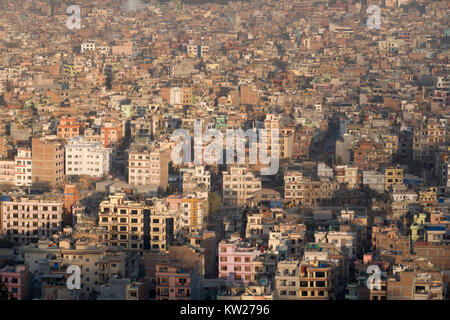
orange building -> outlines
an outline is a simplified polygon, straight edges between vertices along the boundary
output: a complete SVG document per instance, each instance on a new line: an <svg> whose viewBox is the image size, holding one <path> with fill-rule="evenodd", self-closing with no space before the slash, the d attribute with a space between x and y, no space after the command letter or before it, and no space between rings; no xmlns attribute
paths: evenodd
<svg viewBox="0 0 450 320"><path fill-rule="evenodd" d="M32 181L33 185L46 186L51 186L53 187L62 183L64 179L64 145L62 139L55 136L48 136L50 137L36 138L38 137L32 139Z"/></svg>
<svg viewBox="0 0 450 320"><path fill-rule="evenodd" d="M57 135L58 137L66 140L82 134L82 125L74 118L67 118L63 117L62 119L61 117L60 123L57 127Z"/></svg>
<svg viewBox="0 0 450 320"><path fill-rule="evenodd" d="M122 137L122 128L120 124L116 123L106 123L101 129L101 140L104 147L108 147L112 145L115 145Z"/></svg>

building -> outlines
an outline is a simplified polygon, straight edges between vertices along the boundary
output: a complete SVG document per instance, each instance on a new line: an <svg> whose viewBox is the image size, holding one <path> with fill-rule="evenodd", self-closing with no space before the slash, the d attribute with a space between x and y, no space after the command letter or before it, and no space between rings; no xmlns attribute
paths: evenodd
<svg viewBox="0 0 450 320"><path fill-rule="evenodd" d="M168 174L169 150L156 145L148 147L141 147L135 146L134 150L129 152L128 163L128 184L136 186L150 186L157 190L158 189L165 191L168 185Z"/></svg>
<svg viewBox="0 0 450 320"><path fill-rule="evenodd" d="M209 191L211 187L211 181L210 172L206 170L204 166L196 166L193 168L185 169L181 169L182 175L182 189L183 193L188 193L196 191L203 188L204 190Z"/></svg>
<svg viewBox="0 0 450 320"><path fill-rule="evenodd" d="M386 168L385 171L385 189L386 191L391 190L392 186L396 184L403 184L403 169L399 168Z"/></svg>
<svg viewBox="0 0 450 320"><path fill-rule="evenodd" d="M358 183L358 168L354 166L350 166L344 165L346 166L336 166L336 178L338 183L340 184L344 184L349 189L354 189L357 187Z"/></svg>
<svg viewBox="0 0 450 320"><path fill-rule="evenodd" d="M287 260L285 261L279 261L277 265L277 271L275 277L275 299L280 300L298 300L300 293L300 261L292 260Z"/></svg>
<svg viewBox="0 0 450 320"><path fill-rule="evenodd" d="M223 172L223 199L224 203L229 204L234 204L238 206L244 205L252 196L254 192L261 190L261 179L253 173L242 167L230 167L227 172Z"/></svg>
<svg viewBox="0 0 450 320"><path fill-rule="evenodd" d="M80 135L82 134L82 125L74 118L61 118L60 123L57 127L57 136L62 139L67 140Z"/></svg>
<svg viewBox="0 0 450 320"><path fill-rule="evenodd" d="M169 210L173 210L176 211L179 217L180 227L190 231L198 230L202 229L204 221L208 212L208 201L205 199L201 199L193 193L189 195L171 195L166 198L166 204Z"/></svg>
<svg viewBox="0 0 450 320"><path fill-rule="evenodd" d="M12 266L8 265L0 269L0 280L5 286L8 291L13 294L14 298L18 300L26 300L30 298L30 274L29 269L27 265L19 265Z"/></svg>
<svg viewBox="0 0 450 320"><path fill-rule="evenodd" d="M284 174L284 197L286 201L298 200L299 199L303 198L303 183L302 185L303 179L303 174L300 172L293 171L289 171Z"/></svg>
<svg viewBox="0 0 450 320"><path fill-rule="evenodd" d="M380 173L378 173L375 171L363 171L363 185L368 187L378 192L383 193L385 190L385 175Z"/></svg>
<svg viewBox="0 0 450 320"><path fill-rule="evenodd" d="M104 147L117 146L115 145L119 142L123 135L123 131L122 126L118 123L114 123L108 122L103 125L100 130L100 138L102 143Z"/></svg>
<svg viewBox="0 0 450 320"><path fill-rule="evenodd" d="M324 242L325 243L331 243L341 250L342 253L346 254L349 258L354 259L356 256L358 248L357 245L357 237L356 233L352 232L334 231L316 231L314 234L315 242L318 243Z"/></svg>
<svg viewBox="0 0 450 320"><path fill-rule="evenodd" d="M196 300L201 299L201 290L200 292L201 282L197 268L182 268L175 260L174 262L162 263L156 265L156 271L155 275L156 283L156 300Z"/></svg>
<svg viewBox="0 0 450 320"><path fill-rule="evenodd" d="M236 282L245 284L253 281L254 277L252 270L252 263L260 254L257 248L249 245L249 243L241 241L238 237L233 236L228 240L222 240L219 244L219 278L224 278L226 281L231 283Z"/></svg>
<svg viewBox="0 0 450 320"><path fill-rule="evenodd" d="M300 264L299 283L299 290L298 300L332 300L336 299L337 277L337 270L334 264L330 262L308 261L304 261Z"/></svg>
<svg viewBox="0 0 450 320"><path fill-rule="evenodd" d="M127 270L126 264L131 262L127 259L127 255L121 250L117 248L109 248L103 245L83 239L79 239L72 245L69 240L59 241L60 251L60 256L49 262L60 267L64 266L75 265L80 267L81 275L81 294L84 299L94 299L98 293L96 293L100 284L106 283L111 279L115 277L120 277L135 278L136 274L130 274Z"/></svg>
<svg viewBox="0 0 450 320"><path fill-rule="evenodd" d="M100 203L99 218L99 225L105 232L105 244L111 246L118 246L125 249L138 252L149 248L150 224L150 214L152 207L143 203L127 200L125 194L117 193L119 194L110 195L109 199Z"/></svg>
<svg viewBox="0 0 450 320"><path fill-rule="evenodd" d="M14 185L15 183L15 161L13 160L0 160L0 184Z"/></svg>
<svg viewBox="0 0 450 320"><path fill-rule="evenodd" d="M47 136L49 137L37 138L32 138L32 182L33 186L48 187L54 187L62 184L64 180L64 148L63 141L59 138L55 136Z"/></svg>
<svg viewBox="0 0 450 320"><path fill-rule="evenodd" d="M92 142L88 142L82 137L69 139L65 147L65 163L66 175L86 175L99 178L109 173L111 166L111 160L112 152L110 148L105 147L100 143Z"/></svg>
<svg viewBox="0 0 450 320"><path fill-rule="evenodd" d="M15 158L15 186L32 186L32 159L31 150L26 148L18 148L17 152L18 152Z"/></svg>
<svg viewBox="0 0 450 320"><path fill-rule="evenodd" d="M50 238L56 233L62 229L63 219L63 202L61 198L44 197L38 196L31 199L25 198L16 199L11 201L5 201L1 202L1 231L3 235L10 239L23 244L31 242L35 242L39 239L46 238Z"/></svg>

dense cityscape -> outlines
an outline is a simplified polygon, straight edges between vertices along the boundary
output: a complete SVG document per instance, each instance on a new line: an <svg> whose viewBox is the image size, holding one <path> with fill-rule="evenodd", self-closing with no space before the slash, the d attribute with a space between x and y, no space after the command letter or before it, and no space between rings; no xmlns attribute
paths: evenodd
<svg viewBox="0 0 450 320"><path fill-rule="evenodd" d="M246 1L142 0L3 0L0 9L0 300L447 300L450 296L450 149L449 145L450 93L450 2L443 0L250 0Z"/></svg>

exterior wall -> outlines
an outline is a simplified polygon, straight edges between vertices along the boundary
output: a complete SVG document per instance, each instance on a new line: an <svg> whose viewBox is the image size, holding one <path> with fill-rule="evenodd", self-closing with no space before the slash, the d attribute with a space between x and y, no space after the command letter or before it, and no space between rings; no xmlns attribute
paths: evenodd
<svg viewBox="0 0 450 320"><path fill-rule="evenodd" d="M164 191L168 185L168 155L167 150L156 150L158 151L146 152L130 152L128 161L129 173L128 181L130 185L152 185L160 188Z"/></svg>
<svg viewBox="0 0 450 320"><path fill-rule="evenodd" d="M29 298L30 291L29 290L30 272L29 274L28 266L24 265L16 265L15 267L7 266L0 270L0 278L5 285L9 292L11 292L17 300L24 300Z"/></svg>
<svg viewBox="0 0 450 320"><path fill-rule="evenodd" d="M18 149L18 153L15 159L15 186L32 186L32 157L30 149Z"/></svg>
<svg viewBox="0 0 450 320"><path fill-rule="evenodd" d="M5 184L14 185L15 183L15 161L13 160L2 160L4 161L0 161L0 184Z"/></svg>
<svg viewBox="0 0 450 320"><path fill-rule="evenodd" d="M104 175L109 173L111 164L111 149L103 147L100 143L91 143L87 142L83 139L70 139L65 147L65 153L66 175L86 175L96 177L101 177Z"/></svg>
<svg viewBox="0 0 450 320"><path fill-rule="evenodd" d="M2 233L9 238L22 243L27 243L42 238L49 238L55 233L61 230L63 219L63 201L44 201L23 199L19 201L7 201L1 203L1 207Z"/></svg>
<svg viewBox="0 0 450 320"><path fill-rule="evenodd" d="M223 241L219 243L219 278L225 278L227 281L243 283L248 283L253 280L252 266L253 260L257 257L257 252L255 248L238 248L236 243L228 243Z"/></svg>
<svg viewBox="0 0 450 320"><path fill-rule="evenodd" d="M231 167L228 171L223 173L223 199L224 203L240 205L244 205L249 198L251 198L254 192L261 190L261 180L252 173L247 171L245 168Z"/></svg>
<svg viewBox="0 0 450 320"><path fill-rule="evenodd" d="M44 138L33 138L32 143L32 181L33 185L43 185L47 184L50 186L55 186L63 183L64 177L64 149L62 141L54 137Z"/></svg>
<svg viewBox="0 0 450 320"><path fill-rule="evenodd" d="M158 264L156 267L156 271L155 275L156 281L156 300L191 300L191 278L190 273L184 272L179 268L175 266Z"/></svg>

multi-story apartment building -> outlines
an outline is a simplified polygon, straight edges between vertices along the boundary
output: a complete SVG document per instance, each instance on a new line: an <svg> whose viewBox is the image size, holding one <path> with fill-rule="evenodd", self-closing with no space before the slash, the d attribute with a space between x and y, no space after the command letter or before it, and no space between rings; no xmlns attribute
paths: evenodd
<svg viewBox="0 0 450 320"><path fill-rule="evenodd" d="M219 244L219 278L223 278L228 282L248 283L254 280L252 269L252 262L260 255L260 251L255 247L250 246L247 242L243 242L237 237L232 236L229 240L222 240Z"/></svg>
<svg viewBox="0 0 450 320"><path fill-rule="evenodd" d="M346 254L349 258L354 259L356 256L358 248L357 243L357 236L355 232L328 231L316 231L314 234L315 242L318 243L324 242L327 243L331 243L341 250L342 253Z"/></svg>
<svg viewBox="0 0 450 320"><path fill-rule="evenodd" d="M182 189L183 193L188 193L192 192L197 191L201 188L203 188L207 191L209 191L211 187L211 181L210 172L206 170L204 166L196 166L193 168L179 170L182 172Z"/></svg>
<svg viewBox="0 0 450 320"><path fill-rule="evenodd" d="M294 181L292 174L291 177L291 181L285 179L285 199L293 202L296 204L306 206L313 206L318 204L322 201L327 201L332 199L339 187L337 181L324 177L320 178L320 180L314 180L310 177L303 177L301 181L299 175L296 176ZM287 189L286 186L290 186L291 189Z"/></svg>
<svg viewBox="0 0 450 320"><path fill-rule="evenodd" d="M48 238L62 229L63 217L63 202L61 198L43 197L38 196L32 199L24 198L1 202L1 233L8 238L17 242L24 243L34 242L41 238Z"/></svg>
<svg viewBox="0 0 450 320"><path fill-rule="evenodd" d="M11 293L15 299L20 300L25 300L30 298L31 289L30 286L30 278L31 276L29 270L28 265L20 265L10 266L8 265L0 269L0 281L4 284L6 289Z"/></svg>
<svg viewBox="0 0 450 320"><path fill-rule="evenodd" d="M68 140L65 146L65 163L66 175L86 175L99 178L109 173L111 166L111 156L112 152L110 148L103 147L101 143L94 143L85 141L84 137L79 137Z"/></svg>
<svg viewBox="0 0 450 320"><path fill-rule="evenodd" d="M227 172L223 172L223 199L224 203L230 204L234 204L240 206L244 205L249 198L251 198L254 192L261 190L261 179L253 173L242 167L230 167Z"/></svg>
<svg viewBox="0 0 450 320"><path fill-rule="evenodd" d="M4 184L13 185L15 184L15 161L13 160L0 160L0 184Z"/></svg>
<svg viewBox="0 0 450 320"><path fill-rule="evenodd" d="M303 189L302 191L303 183L302 185L303 179L303 175L301 172L293 171L289 171L284 174L284 197L286 201L289 201L297 199L302 198L302 197Z"/></svg>
<svg viewBox="0 0 450 320"><path fill-rule="evenodd" d="M90 299L95 298L95 292L100 284L104 283L115 276L121 276L133 278L137 275L127 274L127 257L124 251L109 250L107 246L100 245L95 242L81 240L77 240L75 244L71 245L69 241L65 240L59 242L60 250L60 255L55 259L49 262L61 266L75 265L80 267L81 275L81 293L84 299Z"/></svg>
<svg viewBox="0 0 450 320"><path fill-rule="evenodd" d="M120 123L113 122L108 122L103 125L100 130L100 138L102 142L104 147L107 147L114 146L119 142L123 135L123 131L122 126Z"/></svg>
<svg viewBox="0 0 450 320"><path fill-rule="evenodd" d="M65 139L65 140L78 136L83 133L82 132L82 125L74 118L67 118L63 117L62 119L61 117L60 123L57 127L57 134L58 138Z"/></svg>
<svg viewBox="0 0 450 320"><path fill-rule="evenodd" d="M127 200L125 194L118 193L110 196L108 200L101 202L99 216L99 226L105 230L105 244L113 246L118 246L131 251L142 252L142 250L152 250L165 251L175 240L175 236L178 229L177 220L177 215L172 213L165 207L164 203L150 200L142 202Z"/></svg>
<svg viewBox="0 0 450 320"><path fill-rule="evenodd" d="M127 200L125 194L119 193L118 194L110 195L109 199L100 203L99 220L99 226L105 230L105 244L112 246L118 246L130 250L138 252L144 249L149 249L150 223L150 214L152 207L143 203Z"/></svg>
<svg viewBox="0 0 450 320"><path fill-rule="evenodd" d="M31 150L26 148L18 148L18 152L15 158L15 186L32 186L32 159Z"/></svg>
<svg viewBox="0 0 450 320"><path fill-rule="evenodd" d="M424 117L418 126L414 127L413 136L413 159L418 160L429 166L433 165L435 154L441 145L446 143L447 135L447 124L446 119L441 119L434 117L428 118Z"/></svg>
<svg viewBox="0 0 450 320"><path fill-rule="evenodd" d="M363 185L381 193L385 192L385 175L380 173L378 173L375 171L363 171Z"/></svg>
<svg viewBox="0 0 450 320"><path fill-rule="evenodd" d="M405 186L401 186L392 188L394 189L390 194L391 199L392 203L391 205L393 218L400 218L414 207L418 205L418 196L417 192L411 190L407 190Z"/></svg>
<svg viewBox="0 0 450 320"><path fill-rule="evenodd" d="M155 145L148 147L144 146L140 147L135 146L133 150L129 152L128 167L128 181L130 185L141 186L148 186L165 191L168 185L168 173L169 151L168 149Z"/></svg>
<svg viewBox="0 0 450 320"><path fill-rule="evenodd" d="M336 166L336 177L337 181L339 184L343 184L347 186L347 188L353 189L357 187L358 179L358 168L353 166L349 166L345 165L346 166Z"/></svg>
<svg viewBox="0 0 450 320"><path fill-rule="evenodd" d="M300 293L300 261L292 260L287 260L285 261L279 261L277 265L277 271L275 277L275 299L282 300L298 300Z"/></svg>
<svg viewBox="0 0 450 320"><path fill-rule="evenodd" d="M206 216L208 203L205 199L200 199L193 194L188 195L172 195L166 198L166 204L169 209L176 211L179 217L180 227L191 230L199 230L202 228L204 220Z"/></svg>
<svg viewBox="0 0 450 320"><path fill-rule="evenodd" d="M299 300L334 300L336 297L335 289L337 284L337 269L333 263L324 261L303 261L300 265L299 285L300 289L298 297Z"/></svg>
<svg viewBox="0 0 450 320"><path fill-rule="evenodd" d="M62 184L64 180L64 148L63 141L59 138L55 136L47 136L49 137L37 138L32 138L32 184L38 186L51 186L53 187Z"/></svg>
<svg viewBox="0 0 450 320"><path fill-rule="evenodd" d="M386 168L385 171L385 189L386 191L391 190L392 186L392 185L399 184L403 184L403 169L399 168Z"/></svg>
<svg viewBox="0 0 450 320"><path fill-rule="evenodd" d="M194 267L190 268L184 268L179 266L179 264L175 261L171 263L161 263L156 265L156 271L155 275L156 283L156 300L194 300L201 299L201 293L200 289L201 285L201 279L199 276L198 269Z"/></svg>
<svg viewBox="0 0 450 320"><path fill-rule="evenodd" d="M385 149L383 145L373 143L369 141L360 141L357 145L353 151L354 159L354 164L362 170L375 170L379 169L380 165L389 163L389 154L387 154Z"/></svg>
<svg viewBox="0 0 450 320"><path fill-rule="evenodd" d="M394 276L388 278L386 287L387 300L443 300L443 288L444 288L442 271L434 270L422 270L419 268L414 268L410 266L405 266L407 267L394 268Z"/></svg>

